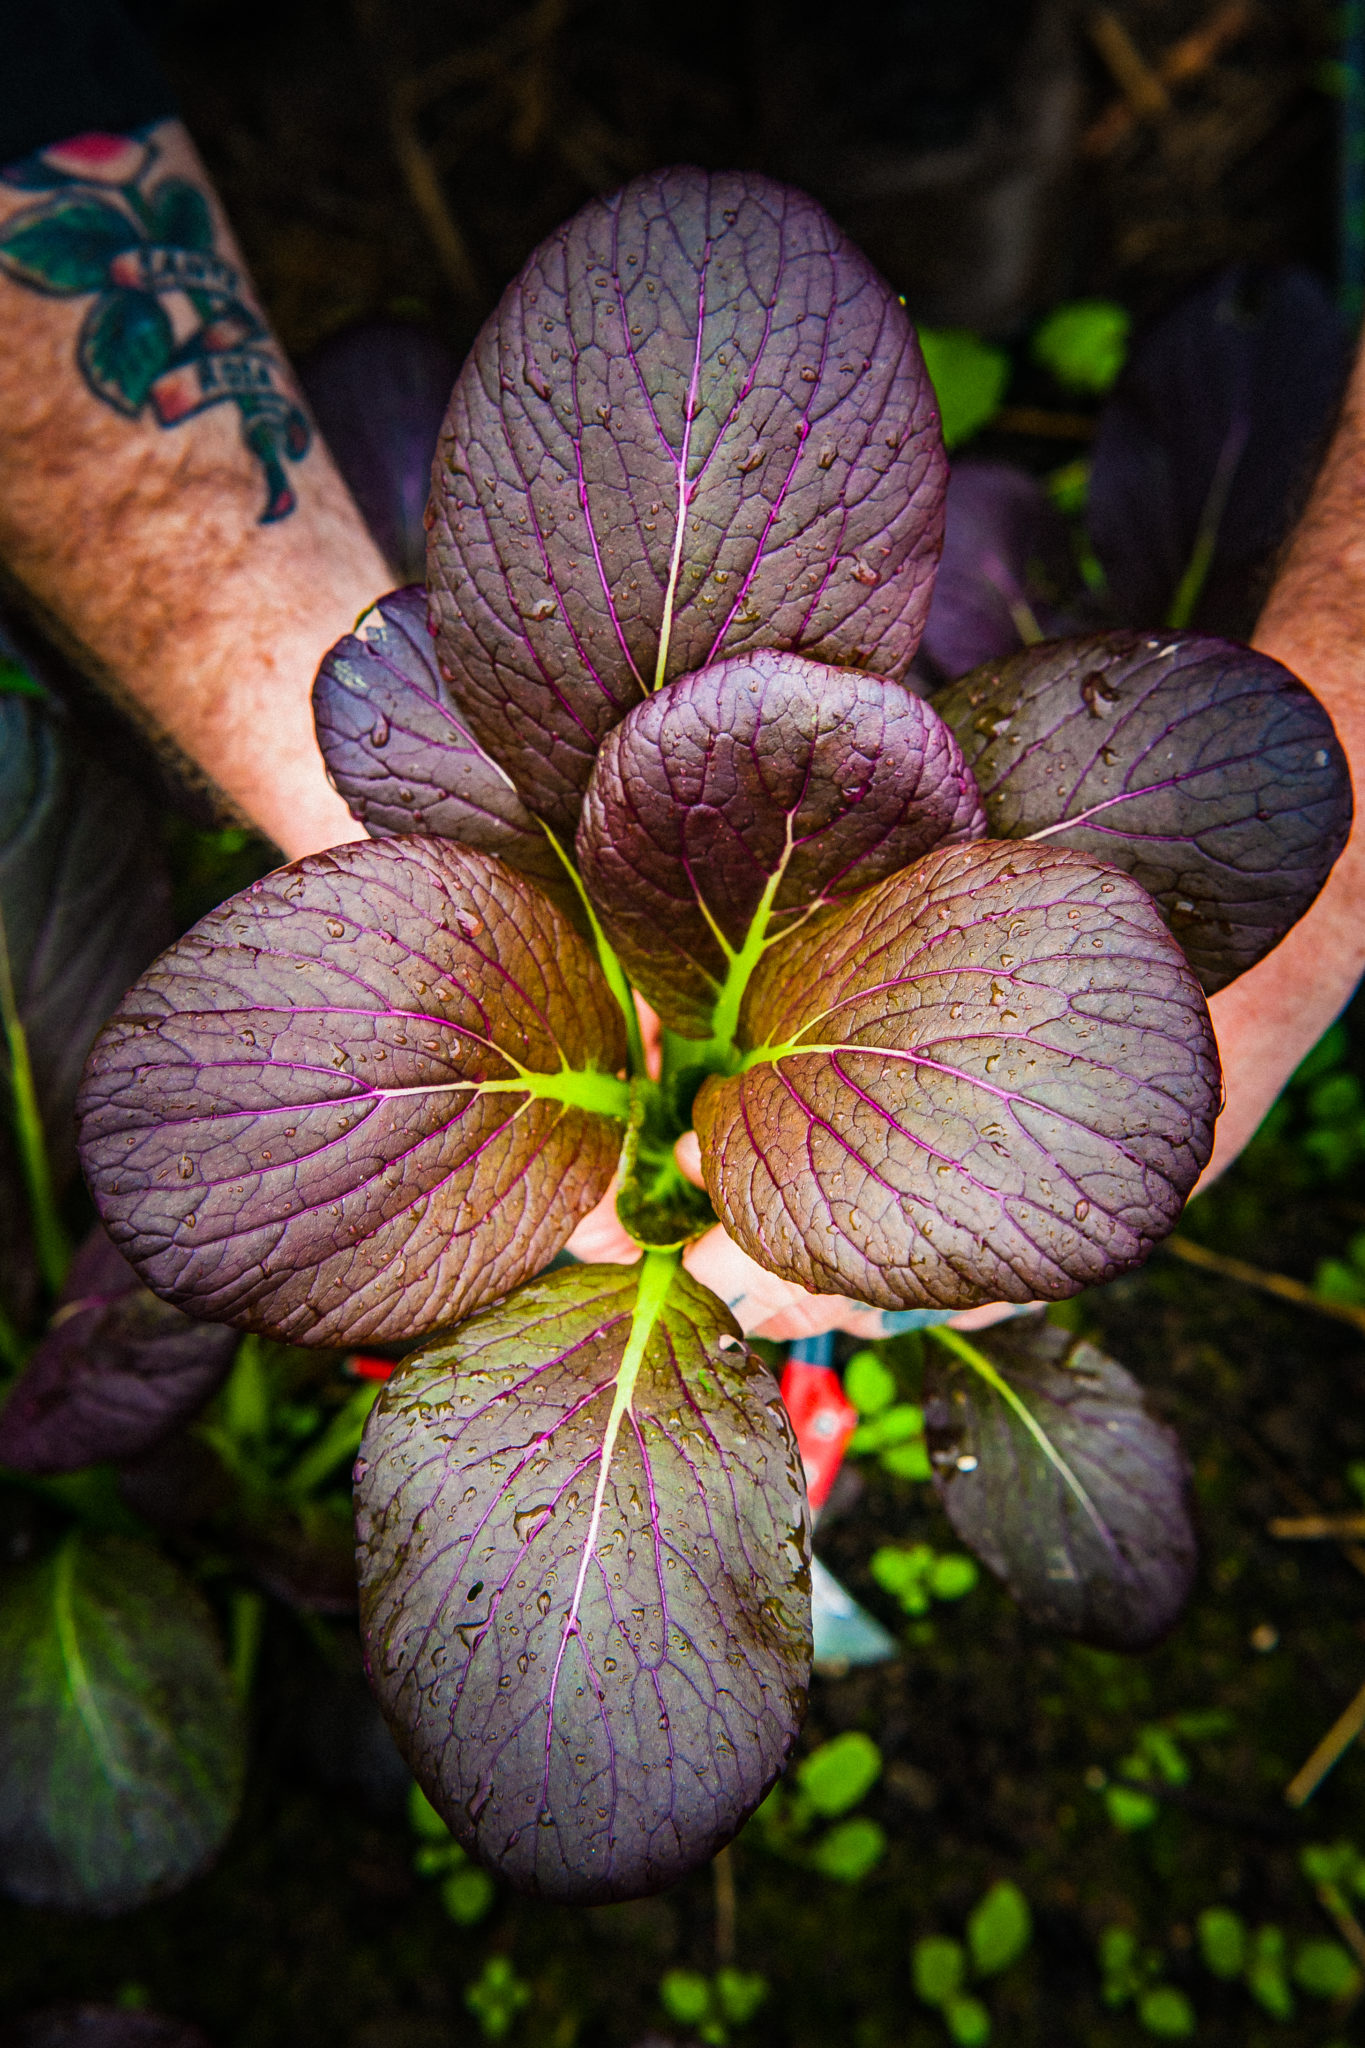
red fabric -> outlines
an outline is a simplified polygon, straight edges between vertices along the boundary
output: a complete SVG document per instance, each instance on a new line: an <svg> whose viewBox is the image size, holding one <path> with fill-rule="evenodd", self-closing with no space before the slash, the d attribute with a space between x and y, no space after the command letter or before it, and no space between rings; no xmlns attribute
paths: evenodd
<svg viewBox="0 0 1365 2048"><path fill-rule="evenodd" d="M786 1366L781 1381L781 1393L791 1416L803 1462L812 1512L819 1509L827 1499L843 1460L845 1447L858 1421L857 1411L845 1397L837 1374L830 1368L791 1360Z"/></svg>

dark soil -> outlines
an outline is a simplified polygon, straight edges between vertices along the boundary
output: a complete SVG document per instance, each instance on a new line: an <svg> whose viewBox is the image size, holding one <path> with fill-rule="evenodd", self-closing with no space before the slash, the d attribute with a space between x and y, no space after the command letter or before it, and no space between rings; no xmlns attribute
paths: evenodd
<svg viewBox="0 0 1365 2048"><path fill-rule="evenodd" d="M1241 257L1332 265L1334 104L1317 85L1332 23L1316 0L1264 4L1218 63L1175 95L1172 114L1098 158L1082 155L1084 135L1117 97L1113 79L1076 24L1008 0L882 0L859 13L763 0L645 10L618 0L573 5L309 0L202 1L147 13L286 345L300 353L357 317L395 313L424 318L462 349L510 273L542 234L590 194L650 165L683 157L802 176L884 263L916 311L1010 335L1057 298L1103 291L1147 313L1211 266ZM1201 1964L1193 1930L1202 1909L1223 1904L1298 1941L1335 1935L1297 1864L1304 1841L1365 1840L1365 1759L1353 1748L1300 1815L1285 1805L1284 1786L1365 1678L1365 1583L1336 1545L1277 1542L1266 1525L1278 1513L1357 1506L1345 1468L1365 1455L1365 1334L1162 1255L1143 1274L1081 1298L1079 1323L1132 1369L1185 1440L1196 1474L1204 1559L1197 1597L1167 1645L1126 1659L1045 1637L989 1583L918 1623L899 1616L867 1572L876 1545L915 1537L956 1548L929 1490L862 1464L842 1486L818 1544L829 1565L904 1641L898 1662L816 1685L804 1745L856 1726L881 1745L886 1770L864 1808L890 1836L885 1860L852 1888L780 1862L751 1829L732 1852L738 1903L736 1962L772 1987L744 2043L901 2048L948 2038L910 1989L911 1940L955 1932L990 1881L1012 1877L1031 1901L1038 1933L1029 1955L986 1991L998 2043L1102 2048L1146 2039L1131 2008L1104 2007L1095 1941L1107 1924L1131 1926L1195 2003L1201 2041L1238 2047L1358 2040L1360 2021L1302 1996L1295 2020L1279 2021ZM463 1996L492 1953L509 1956L533 1996L508 2039L545 2048L683 2037L657 1999L667 1968L716 1969L715 1887L705 1872L659 1900L578 1913L500 1897L487 1920L457 1927L414 1867L403 1776L364 1694L352 1630L271 1606L255 1701L255 1759L243 1818L218 1868L174 1899L104 1923L0 1907L0 2016L71 1998L151 2007L199 2023L217 2048L436 2048L480 2038ZM1187 1233L1223 1253L1306 1280L1365 1226L1365 1162L1328 1174L1302 1136L1312 1120L1301 1090L1286 1124L1189 1213ZM1146 1724L1199 1710L1226 1714L1227 1732L1183 1744L1192 1768L1149 1829L1120 1833L1107 1815L1103 1785ZM417 139L438 170L455 239L443 260L395 160L389 109L414 102ZM1130 0L1111 9L1150 57L1209 16L1207 0ZM926 150L943 160L931 207L905 192ZM988 204L1011 165L1026 170L1018 212ZM958 246L988 248L991 291L954 256ZM989 223L1011 217L1025 251L989 247ZM1365 1012L1346 1069L1365 1077ZM1050 92L1055 133L1034 117Z"/></svg>

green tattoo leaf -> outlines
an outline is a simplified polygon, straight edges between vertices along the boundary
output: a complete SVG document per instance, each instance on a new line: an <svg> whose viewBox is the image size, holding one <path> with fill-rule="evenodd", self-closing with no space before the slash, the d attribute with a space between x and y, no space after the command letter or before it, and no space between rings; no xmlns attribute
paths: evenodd
<svg viewBox="0 0 1365 2048"><path fill-rule="evenodd" d="M182 178L168 178L161 181L149 195L150 223L153 239L163 245L209 253L213 247L213 224L207 203L201 190Z"/></svg>
<svg viewBox="0 0 1365 2048"><path fill-rule="evenodd" d="M54 295L74 295L100 289L107 282L109 266L117 255L142 240L136 225L121 209L93 197L62 197L16 214L0 236L0 263L18 282Z"/></svg>
<svg viewBox="0 0 1365 2048"><path fill-rule="evenodd" d="M175 346L172 325L156 296L135 290L117 290L99 297L90 309L83 326L78 348L79 365L93 391L128 416L137 416L146 400L152 383L168 366Z"/></svg>

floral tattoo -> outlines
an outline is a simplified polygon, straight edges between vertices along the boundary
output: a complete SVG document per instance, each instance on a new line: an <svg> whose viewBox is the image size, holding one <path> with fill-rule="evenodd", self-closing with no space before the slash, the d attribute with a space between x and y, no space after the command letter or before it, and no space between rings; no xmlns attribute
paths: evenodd
<svg viewBox="0 0 1365 2048"><path fill-rule="evenodd" d="M4 185L51 195L15 214L0 229L0 268L20 284L53 296L94 296L79 337L77 362L91 392L130 418L149 410L164 429L222 402L237 406L245 445L260 464L267 492L262 524L287 517L297 503L284 463L300 461L310 446L308 417L281 386L284 369L260 315L247 300L239 271L215 253L212 217L202 191L185 179L171 176L148 182L157 148L145 130L129 135L88 133L47 148L0 170Z"/></svg>

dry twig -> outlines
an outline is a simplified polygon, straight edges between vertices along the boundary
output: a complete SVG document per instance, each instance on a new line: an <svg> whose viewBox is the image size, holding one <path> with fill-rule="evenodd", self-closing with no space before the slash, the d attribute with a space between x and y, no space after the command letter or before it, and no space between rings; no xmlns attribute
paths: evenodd
<svg viewBox="0 0 1365 2048"><path fill-rule="evenodd" d="M1251 0L1224 0L1200 26L1170 46L1154 68L1147 65L1116 18L1110 16L1143 73L1162 95L1165 104L1158 108L1152 96L1147 107L1138 107L1096 32L1096 23L1091 23L1091 35L1124 92L1093 123L1081 141L1082 154L1094 159L1109 155L1132 133L1142 119L1164 118L1170 111L1170 92L1201 77L1247 32L1255 15Z"/></svg>

